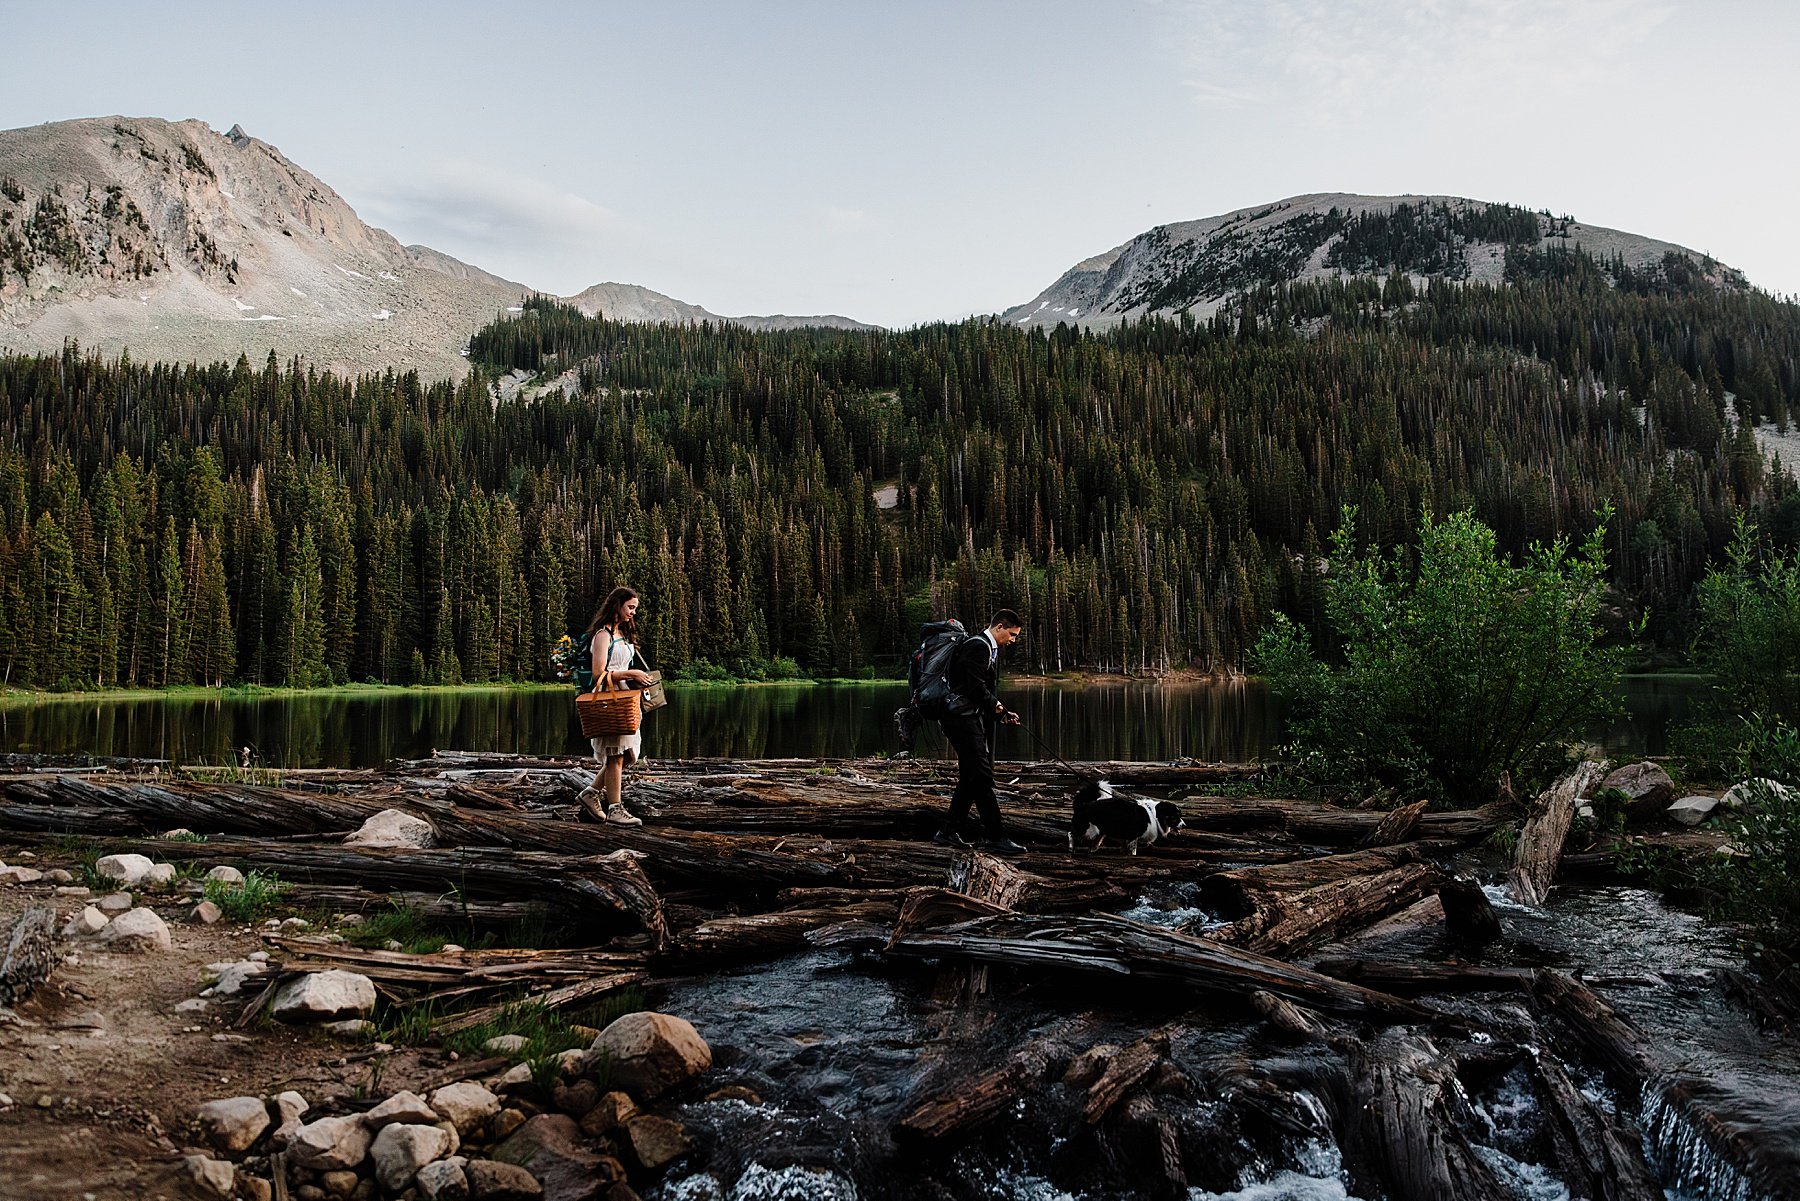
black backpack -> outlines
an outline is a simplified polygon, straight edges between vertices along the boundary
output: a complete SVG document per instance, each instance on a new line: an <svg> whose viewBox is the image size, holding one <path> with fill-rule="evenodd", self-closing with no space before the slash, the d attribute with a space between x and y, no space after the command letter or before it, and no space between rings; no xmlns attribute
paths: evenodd
<svg viewBox="0 0 1800 1201"><path fill-rule="evenodd" d="M924 623L921 628L921 643L913 653L909 665L909 678L913 707L922 717L935 720L950 716L950 706L954 696L946 679L946 670L956 648L969 638L968 632L957 619Z"/></svg>

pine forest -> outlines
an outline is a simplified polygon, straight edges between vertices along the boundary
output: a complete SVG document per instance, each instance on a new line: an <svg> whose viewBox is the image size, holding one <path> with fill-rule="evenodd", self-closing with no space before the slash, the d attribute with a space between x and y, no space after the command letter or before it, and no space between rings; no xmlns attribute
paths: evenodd
<svg viewBox="0 0 1800 1201"><path fill-rule="evenodd" d="M621 324L540 299L482 329L468 347L474 370L458 385L392 373L349 380L284 363L150 364L83 353L0 357L0 681L17 688L540 680L556 636L584 627L601 592L622 581L641 589L648 658L684 675L893 674L928 616L981 620L999 604L1027 615L1014 670L1233 671L1276 610L1317 630L1326 545L1349 505L1359 546L1406 544L1424 515L1471 509L1514 551L1605 522L1619 628L1645 617L1647 640L1675 652L1689 640L1694 588L1744 512L1783 547L1800 538L1800 502L1791 479L1760 454L1752 427L1800 417L1800 305L1675 271L1632 272L1573 253L1515 252L1505 285L1367 278L1258 287L1209 322L1152 320L1101 332L1023 330L988 319L886 332ZM504 401L492 382L519 370L553 386Z"/></svg>

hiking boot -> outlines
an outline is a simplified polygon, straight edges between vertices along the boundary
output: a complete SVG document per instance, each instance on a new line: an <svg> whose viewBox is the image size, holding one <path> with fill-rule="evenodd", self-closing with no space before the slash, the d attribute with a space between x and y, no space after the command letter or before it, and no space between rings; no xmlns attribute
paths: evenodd
<svg viewBox="0 0 1800 1201"><path fill-rule="evenodd" d="M934 834L932 840L936 845L956 849L969 849L971 844L957 833L951 830L941 830Z"/></svg>
<svg viewBox="0 0 1800 1201"><path fill-rule="evenodd" d="M622 804L607 807L605 811L605 821L609 824L631 827L642 826L642 819L630 813Z"/></svg>
<svg viewBox="0 0 1800 1201"><path fill-rule="evenodd" d="M1000 856L1011 857L1025 854L1027 850L1025 846L1003 835L996 837L988 838L977 844L977 848L987 853Z"/></svg>
<svg viewBox="0 0 1800 1201"><path fill-rule="evenodd" d="M578 798L580 808L577 815L577 820L587 822L601 822L605 821L604 806L604 794L595 788L583 789Z"/></svg>

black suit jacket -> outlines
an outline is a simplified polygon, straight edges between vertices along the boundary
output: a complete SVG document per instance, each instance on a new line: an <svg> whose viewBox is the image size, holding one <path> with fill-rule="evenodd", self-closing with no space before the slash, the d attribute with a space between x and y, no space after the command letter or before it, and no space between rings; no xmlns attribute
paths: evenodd
<svg viewBox="0 0 1800 1201"><path fill-rule="evenodd" d="M997 697L997 672L995 664L990 661L990 644L985 636L978 634L968 638L956 647L945 672L945 680L954 697L951 704L952 716L974 713L991 722L996 717L995 708L1000 703Z"/></svg>

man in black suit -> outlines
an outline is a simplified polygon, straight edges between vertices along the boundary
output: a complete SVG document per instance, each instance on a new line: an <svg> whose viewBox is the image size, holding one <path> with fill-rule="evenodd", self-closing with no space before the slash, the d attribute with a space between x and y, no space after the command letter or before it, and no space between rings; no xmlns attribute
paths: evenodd
<svg viewBox="0 0 1800 1201"><path fill-rule="evenodd" d="M955 831L973 804L981 818L985 833L979 848L1000 855L1019 855L1026 849L1005 834L994 788L993 743L999 724L1019 725L1019 716L1006 708L996 695L998 653L1019 638L1023 620L1012 609L1000 609L981 634L967 638L955 648L943 676L951 694L947 715L939 723L958 758L958 782L943 826L933 839L940 845L963 847L970 845Z"/></svg>

